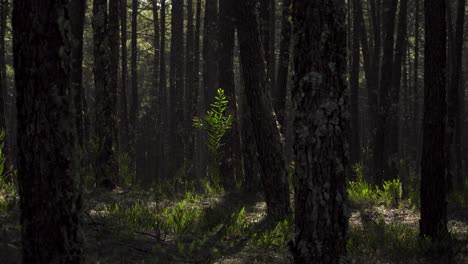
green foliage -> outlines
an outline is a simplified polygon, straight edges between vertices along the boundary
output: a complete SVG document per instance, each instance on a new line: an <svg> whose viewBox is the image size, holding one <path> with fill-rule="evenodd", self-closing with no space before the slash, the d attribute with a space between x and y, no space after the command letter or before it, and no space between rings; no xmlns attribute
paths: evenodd
<svg viewBox="0 0 468 264"><path fill-rule="evenodd" d="M251 241L253 246L263 249L280 249L286 247L287 243L292 239L293 235L294 228L292 219L284 219L276 224L274 228L263 233L253 233Z"/></svg>
<svg viewBox="0 0 468 264"><path fill-rule="evenodd" d="M364 179L362 167L359 165L355 165L353 169L356 175L356 181L349 181L347 191L349 199L354 205L365 207L369 207L378 205L382 203L389 207L397 207L400 205L402 198L402 185L399 179L396 179L384 182L382 189L367 182Z"/></svg>
<svg viewBox="0 0 468 264"><path fill-rule="evenodd" d="M196 229L198 220L201 214L200 208L192 206L185 200L181 200L183 201L178 202L174 207L166 209L162 212L163 216L166 220L166 227L172 232L176 235L181 235L190 232L192 232Z"/></svg>
<svg viewBox="0 0 468 264"><path fill-rule="evenodd" d="M124 188L128 188L136 185L136 176L135 172L132 168L132 160L130 156L127 152L119 151L115 151L115 156L116 162L118 165L119 176L116 182L118 182L120 186Z"/></svg>
<svg viewBox="0 0 468 264"><path fill-rule="evenodd" d="M382 216L376 221L372 221L366 224L353 227L349 230L348 234L347 249L350 255L355 259L359 259L359 257L363 255L370 256L375 256L375 259L381 261L381 257L392 258L403 258L407 260L409 258L419 258L425 254L429 248L429 241L424 239L420 239L418 230L415 225L399 223L392 223L386 224Z"/></svg>
<svg viewBox="0 0 468 264"><path fill-rule="evenodd" d="M16 171L12 168L8 169L6 167L6 157L4 153L4 148L5 132L0 130L0 212L10 211L16 204L18 195Z"/></svg>
<svg viewBox="0 0 468 264"><path fill-rule="evenodd" d="M363 170L360 165L354 165L353 169L356 175L356 181L349 181L347 192L350 201L356 205L367 207L377 204L378 200L378 195L376 189L370 184L364 180Z"/></svg>
<svg viewBox="0 0 468 264"><path fill-rule="evenodd" d="M229 226L228 224L226 231L227 235L233 237L233 236L237 237L242 236L246 229L247 229L248 225L246 217L246 212L244 206L239 212L235 212L231 214Z"/></svg>
<svg viewBox="0 0 468 264"><path fill-rule="evenodd" d="M231 127L233 125L234 119L232 114L226 114L228 102L227 98L224 93L224 89L217 89L217 94L215 97L215 102L211 104L211 109L207 111L206 115L202 118L194 117L193 122L194 127L206 131L208 135L208 140L207 144L209 155L209 164L208 171L213 181L218 184L219 182L219 163L222 156L222 148L223 146L222 139L225 134Z"/></svg>

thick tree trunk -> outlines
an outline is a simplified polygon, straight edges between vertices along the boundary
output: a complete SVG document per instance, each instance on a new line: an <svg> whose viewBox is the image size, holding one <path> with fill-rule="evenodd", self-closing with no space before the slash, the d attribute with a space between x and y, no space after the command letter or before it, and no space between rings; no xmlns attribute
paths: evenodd
<svg viewBox="0 0 468 264"><path fill-rule="evenodd" d="M422 157L421 164L422 168L421 179L421 210L420 231L421 235L430 237L431 239L436 240L443 238L447 233L447 211L445 171L446 167L444 151L445 135L446 99L446 92L445 88L446 82L446 22L445 1L435 0L425 0L424 8L425 12L424 87L424 105L423 136Z"/></svg>
<svg viewBox="0 0 468 264"><path fill-rule="evenodd" d="M283 134L285 134L286 129L284 128L285 124L285 117L286 101L288 85L287 86L288 79L290 59L291 41L291 33L292 29L291 16L291 0L283 0L282 7L281 30L281 36L278 67L276 86L274 100L275 111L278 121L281 126Z"/></svg>
<svg viewBox="0 0 468 264"><path fill-rule="evenodd" d="M98 154L96 159L95 170L96 183L98 187L112 188L114 184L114 177L118 174L113 151L113 131L115 119L115 102L112 98L113 89L110 85L110 56L108 31L107 0L93 0L93 26L94 48L94 77L96 93L96 103L95 112L97 147Z"/></svg>
<svg viewBox="0 0 468 264"><path fill-rule="evenodd" d="M81 244L79 220L81 208L79 185L79 178L74 165L76 149L75 115L73 105L73 94L71 84L71 66L73 34L64 34L70 24L70 7L68 1L15 0L13 10L13 44L15 83L17 93L19 162L18 171L22 233L22 262L43 264L54 263L81 263Z"/></svg>
<svg viewBox="0 0 468 264"><path fill-rule="evenodd" d="M283 147L281 140L281 136L273 109L265 68L263 52L254 8L256 4L254 0L248 0L237 3L237 26L239 37L241 63L243 70L243 74L248 104L250 108L252 120L259 156L258 156L262 169L262 179L268 211L269 214L279 213L280 214L286 214L289 210L289 191L288 187L286 166Z"/></svg>
<svg viewBox="0 0 468 264"><path fill-rule="evenodd" d="M384 180L389 179L389 166L388 168L389 153L385 148L386 137L388 136L389 122L388 122L391 104L390 92L392 84L393 52L394 54L394 34L397 0L384 0L382 6L383 11L382 16L383 40L383 53L381 70L378 115L376 130L374 141L374 149L373 170L376 184L381 185L383 184Z"/></svg>
<svg viewBox="0 0 468 264"><path fill-rule="evenodd" d="M295 173L298 180L295 187L295 221L296 233L294 245L292 249L295 263L345 263L347 221L344 211L345 189L348 167L348 129L349 129L346 74L346 44L345 5L344 1L325 1L317 2L305 0L296 0L293 6L295 44L294 53L295 76L292 96L295 109L294 129L296 138L294 149L296 157Z"/></svg>

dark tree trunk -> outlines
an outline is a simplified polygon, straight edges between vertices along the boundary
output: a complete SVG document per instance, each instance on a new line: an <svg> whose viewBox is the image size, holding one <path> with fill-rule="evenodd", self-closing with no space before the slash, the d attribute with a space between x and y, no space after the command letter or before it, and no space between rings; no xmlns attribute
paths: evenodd
<svg viewBox="0 0 468 264"><path fill-rule="evenodd" d="M268 66L268 76L270 81L270 85L272 97L273 99L276 94L275 92L276 88L276 53L275 55L276 47L276 0L269 0L269 38L269 50L266 58Z"/></svg>
<svg viewBox="0 0 468 264"><path fill-rule="evenodd" d="M281 36L279 56L277 79L276 84L275 93L275 112L277 116L279 124L281 125L283 134L285 134L285 127L284 129L285 121L285 113L286 105L287 89L288 85L287 85L289 70L290 59L291 39L292 24L291 21L291 0L283 0L282 7L281 30Z"/></svg>
<svg viewBox="0 0 468 264"><path fill-rule="evenodd" d="M13 155L13 144L10 144L12 140L12 135L10 135L10 131L12 131L12 127L7 123L11 124L11 120L7 120L7 107L6 103L8 100L8 96L7 77L5 55L6 57L6 49L5 36L7 28L7 15L9 11L9 0L0 0L0 130L6 133L5 139L3 142L4 146L3 151L7 159L7 166L13 163L16 155Z"/></svg>
<svg viewBox="0 0 468 264"><path fill-rule="evenodd" d="M267 69L269 68L270 48L270 7L272 0L257 0L259 3L259 16L258 18L261 37L261 43L265 54L264 58L268 75L267 76L269 79L269 72L271 72Z"/></svg>
<svg viewBox="0 0 468 264"><path fill-rule="evenodd" d="M170 104L168 109L170 109L169 114L170 119L169 124L170 134L170 169L171 175L175 175L176 172L182 164L184 157L183 153L184 131L184 121L183 110L184 104L183 100L184 86L183 80L184 80L183 68L184 70L183 49L183 0L172 0L171 27L171 39L170 66L170 83L169 100Z"/></svg>
<svg viewBox="0 0 468 264"><path fill-rule="evenodd" d="M424 96L420 93L419 84L419 71L420 49L420 0L415 0L415 18L414 33L415 37L414 48L414 55L413 78L414 109L413 116L413 139L416 157L416 172L419 176L421 160L422 151L421 153L422 137L421 138L422 122L421 114L422 106L422 99L420 99Z"/></svg>
<svg viewBox="0 0 468 264"><path fill-rule="evenodd" d="M74 93L75 115L75 126L77 130L77 138L79 146L83 146L84 140L84 128L83 105L82 101L83 95L82 78L83 44L84 22L86 4L86 0L70 1L70 10L73 10L73 15L70 19L72 33L76 41L72 44L71 59L72 66L71 79L72 89Z"/></svg>
<svg viewBox="0 0 468 264"><path fill-rule="evenodd" d="M201 19L202 5L201 0L197 0L196 9L196 13L194 38L194 52L195 56L194 61L194 73L193 90L197 93L196 100L196 104L194 107L194 111L191 115L203 114L202 109L204 109L204 100L203 102L204 95L203 86L201 85L200 80L201 75L200 68L200 49L201 27ZM204 175L204 167L205 169L202 152L203 153L204 144L201 139L202 131L199 131L194 134L195 154L194 161L195 165L195 178L201 179Z"/></svg>
<svg viewBox="0 0 468 264"><path fill-rule="evenodd" d="M447 155L448 168L447 183L450 186L463 186L463 179L461 176L461 148L458 137L461 133L460 102L459 97L460 81L462 69L462 58L464 27L465 5L466 0L458 0L456 11L457 17L452 46L449 44L449 55L450 53L449 63L451 64L449 73L448 98L447 102L448 106L447 139L448 148ZM453 12L449 12L449 16Z"/></svg>
<svg viewBox="0 0 468 264"><path fill-rule="evenodd" d="M194 34L194 23L193 0L187 0L187 19L186 42L186 75L184 97L185 97L184 112L184 127L185 133L184 140L185 138L184 147L184 158L187 162L185 163L190 166L187 171L187 175L189 179L193 179L195 174L194 167L194 149L195 131L193 128L193 117L196 116L196 106L198 90L197 91L198 86L194 85L195 76L194 75L199 73L195 73L195 51L194 43L195 39Z"/></svg>
<svg viewBox="0 0 468 264"><path fill-rule="evenodd" d="M294 245L292 249L295 263L345 263L347 221L344 211L345 189L348 167L348 101L346 93L346 45L345 6L344 1L326 1L316 2L305 0L296 0L293 6L295 44L294 53L295 76L292 96L295 109L294 128L296 139L294 150L296 157L295 173L298 180L295 187L295 219L296 233Z"/></svg>
<svg viewBox="0 0 468 264"><path fill-rule="evenodd" d="M390 111L391 103L390 92L392 84L393 52L394 54L394 33L397 2L396 0L384 0L382 6L383 11L382 16L383 40L383 53L381 69L378 115L377 123L374 141L374 152L373 167L375 180L375 184L382 185L385 179L389 179L390 174L388 164L389 156L389 152L385 149L385 145L389 124L388 120Z"/></svg>
<svg viewBox="0 0 468 264"><path fill-rule="evenodd" d="M286 165L284 154L283 145L281 141L281 136L273 109L265 68L263 53L255 10L255 0L247 0L237 3L237 26L239 37L241 63L244 70L242 71L246 89L247 101L250 108L252 120L258 151L258 156L262 169L262 178L267 206L268 213L272 214L276 213L285 214L289 211L289 194Z"/></svg>
<svg viewBox="0 0 468 264"><path fill-rule="evenodd" d="M423 136L422 154L421 165L422 169L421 178L421 209L420 234L424 236L428 236L435 241L442 238L447 234L447 212L445 172L446 167L444 151L445 133L446 101L446 93L445 89L446 81L446 22L445 1L435 0L425 0L424 8L425 12L424 86L424 103Z"/></svg>
<svg viewBox="0 0 468 264"><path fill-rule="evenodd" d="M228 131L223 140L224 146L224 154L221 166L221 172L223 185L228 188L233 186L235 179L240 178L240 162L241 158L240 147L240 140L238 127L236 95L234 77L234 60L235 24L235 16L229 0L220 0L219 5L220 18L219 25L219 60L218 62L220 87L224 90L229 102L227 112L235 117L235 121L231 129Z"/></svg>
<svg viewBox="0 0 468 264"><path fill-rule="evenodd" d="M115 102L112 95L113 89L110 85L110 56L108 31L107 0L93 0L93 26L94 48L94 77L96 93L95 119L96 123L97 155L95 167L95 171L96 183L98 187L112 188L114 184L113 182L117 171L113 150L113 131L115 119Z"/></svg>
<svg viewBox="0 0 468 264"><path fill-rule="evenodd" d="M400 93L402 70L403 61L406 53L407 43L407 12L408 0L401 0L399 6L399 11L397 35L393 65L392 76L392 83L390 93L390 102L391 102L388 115L388 135L386 138L386 144L385 149L388 153L388 173L386 179L392 179L398 177L399 173L400 160L399 149L400 144L399 142L400 132Z"/></svg>
<svg viewBox="0 0 468 264"><path fill-rule="evenodd" d="M139 4L138 0L132 0L132 7L131 36L131 101L129 114L130 128L130 142L132 146L131 150L135 156L136 154L136 145L138 130L137 132L138 120L139 103L138 92L138 54L137 37L138 13Z"/></svg>
<svg viewBox="0 0 468 264"><path fill-rule="evenodd" d="M211 107L210 104L214 101L215 92L218 87L218 62L217 58L218 52L218 1L214 0L206 0L205 7L204 25L203 48L203 57L204 71L203 78L204 82L205 98L205 109L209 109Z"/></svg>
<svg viewBox="0 0 468 264"><path fill-rule="evenodd" d="M43 264L54 263L81 263L81 244L79 218L81 209L81 203L79 187L79 179L74 162L76 150L76 138L71 77L72 68L71 64L73 35L63 33L70 21L69 1L51 1L15 0L13 8L13 44L15 83L17 93L19 162L18 171L22 233L22 262Z"/></svg>
<svg viewBox="0 0 468 264"><path fill-rule="evenodd" d="M166 0L161 0L161 6L160 37L160 61L159 68L160 72L159 75L160 81L159 79L160 93L158 103L160 106L160 117L158 125L158 128L160 128L161 134L159 145L160 146L161 160L161 165L159 169L159 174L163 177L167 177L168 171L168 130L167 126L168 122L168 108L167 87L166 64Z"/></svg>
<svg viewBox="0 0 468 264"><path fill-rule="evenodd" d="M112 90L111 96L113 101L116 106L118 101L119 69L119 47L120 49L119 40L119 4L119 0L114 0L109 2L109 38L110 60L110 86ZM117 121L114 124L113 132L114 142L118 142L119 139L118 134ZM118 117L117 107L115 107L115 116Z"/></svg>
<svg viewBox="0 0 468 264"><path fill-rule="evenodd" d="M129 152L129 131L127 94L127 73L128 75L127 53L127 0L121 0L120 7L121 5L120 13L121 17L121 51L122 55L121 62L121 72L120 95L120 106L119 104L120 116L120 149L125 152Z"/></svg>
<svg viewBox="0 0 468 264"><path fill-rule="evenodd" d="M360 5L355 5L356 1L355 0L352 8L353 12L352 33L351 57L350 82L350 108L351 122L350 145L350 160L352 164L360 163L360 134L359 101L359 82L360 60L360 34L361 34L358 20L359 14Z"/></svg>

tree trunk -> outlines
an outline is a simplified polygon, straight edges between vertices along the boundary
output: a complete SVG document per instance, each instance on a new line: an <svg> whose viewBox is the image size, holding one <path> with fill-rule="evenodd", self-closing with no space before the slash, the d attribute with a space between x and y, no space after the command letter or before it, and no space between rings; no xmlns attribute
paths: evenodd
<svg viewBox="0 0 468 264"><path fill-rule="evenodd" d="M70 22L70 10L69 1L51 1L15 0L13 8L13 44L15 83L17 93L19 166L18 171L22 233L22 263L36 263L40 264L57 263L80 263L82 242L79 221L81 206L79 179L74 163L76 150L75 118L71 82L71 72L72 44L74 40L72 34L63 34Z"/></svg>
<svg viewBox="0 0 468 264"><path fill-rule="evenodd" d="M415 17L414 34L415 34L414 51L413 81L414 107L413 119L414 119L413 137L415 145L416 161L416 172L419 176L421 168L420 165L421 164L422 146L422 120L421 115L423 102L424 101L420 98L424 96L420 93L419 84L419 71L420 49L420 0L415 0Z"/></svg>
<svg viewBox="0 0 468 264"><path fill-rule="evenodd" d="M391 102L388 115L388 135L386 138L386 144L385 149L388 153L388 171L386 179L393 179L399 177L400 157L399 153L400 121L400 92L403 60L406 53L407 43L407 12L408 0L400 0L397 35L393 65L392 76L392 82L390 92L390 100Z"/></svg>
<svg viewBox="0 0 468 264"><path fill-rule="evenodd" d="M284 135L286 130L284 127L285 123L285 113L286 105L287 89L288 85L287 84L288 79L290 58L291 40L292 23L291 22L291 0L283 0L282 6L281 31L281 37L280 46L277 78L275 92L276 90L275 99L275 112L277 116L280 125L282 129Z"/></svg>
<svg viewBox="0 0 468 264"><path fill-rule="evenodd" d="M159 170L159 174L163 177L167 177L168 173L168 125L168 106L167 87L166 64L166 0L161 0L161 8L160 35L160 60L159 71L160 69L159 77L160 95L158 101L159 106L160 104L160 114L161 118L159 120L158 127L161 131L160 144L159 142L161 157L161 165Z"/></svg>
<svg viewBox="0 0 468 264"><path fill-rule="evenodd" d="M381 69L380 86L378 116L376 130L374 141L374 153L373 166L375 181L376 185L382 185L385 180L389 179L389 166L388 168L389 152L385 149L385 145L389 124L388 120L390 111L391 103L390 93L392 82L392 77L394 42L395 17L397 4L397 0L384 0L382 6L383 11L382 16L383 40L383 55Z"/></svg>
<svg viewBox="0 0 468 264"><path fill-rule="evenodd" d="M169 98L170 104L168 109L170 109L169 114L170 119L169 124L170 134L170 171L171 175L176 176L176 172L183 163L184 157L183 153L184 131L184 121L183 110L184 104L183 100L184 86L183 79L184 81L183 70L184 66L183 53L183 17L183 0L172 0L171 27L171 36L170 87Z"/></svg>
<svg viewBox="0 0 468 264"><path fill-rule="evenodd" d="M247 0L237 3L237 26L239 37L241 62L246 89L247 101L250 108L252 120L259 156L258 156L262 169L262 178L267 206L268 213L272 214L276 213L285 214L289 211L289 194L286 165L281 137L272 105L265 68L263 53L254 6L256 4L254 0Z"/></svg>
<svg viewBox="0 0 468 264"><path fill-rule="evenodd" d="M448 169L447 182L448 186L463 186L463 181L461 175L461 155L460 144L457 144L456 136L460 135L461 126L460 111L459 91L462 68L462 57L464 28L465 0L457 0L457 17L455 30L452 38L449 37L449 63L451 64L449 68L448 75L449 79L447 105L448 103L447 136L447 155ZM451 16L452 12L449 12L448 16ZM451 22L448 27L452 28ZM453 32L453 30L449 30L448 33Z"/></svg>
<svg viewBox="0 0 468 264"><path fill-rule="evenodd" d="M5 37L7 24L7 16L9 8L8 0L0 0L0 130L6 133L6 137L5 137L3 142L4 146L2 150L5 155L7 159L7 165L11 163L15 159L12 154L12 147L10 143L12 138L9 131L11 131L11 127L8 127L7 113L7 108L6 104L8 97L7 77L6 70L6 63L5 59L6 53Z"/></svg>
<svg viewBox="0 0 468 264"><path fill-rule="evenodd" d="M127 0L121 0L120 6L121 6L120 14L121 16L121 50L122 54L121 63L121 72L120 95L120 107L119 105L120 113L120 149L125 152L129 152L129 124L128 120L127 85L127 76L128 72L127 61Z"/></svg>
<svg viewBox="0 0 468 264"><path fill-rule="evenodd" d="M319 3L306 0L296 0L293 5L294 31L296 38L294 52L295 75L292 96L295 109L294 129L296 138L294 149L296 160L295 174L298 180L295 187L295 219L296 233L294 245L292 249L295 263L345 263L347 221L344 210L345 189L348 167L348 107L346 87L346 46L345 7L344 1L323 1Z"/></svg>
<svg viewBox="0 0 468 264"><path fill-rule="evenodd" d="M115 103L112 99L113 88L110 85L110 56L108 31L107 4L107 0L93 0L93 25L94 47L94 77L96 93L96 105L95 109L96 119L97 155L95 169L96 184L100 187L113 188L114 184L114 178L117 173L117 169L114 157L113 148L113 132L115 117Z"/></svg>
<svg viewBox="0 0 468 264"><path fill-rule="evenodd" d="M75 117L75 126L77 130L77 138L79 146L83 146L84 140L84 131L83 108L82 98L83 98L82 76L83 46L84 20L86 5L86 0L70 1L70 9L74 11L70 19L72 33L77 42L73 43L71 54L72 54L72 69L71 76L72 90L74 91Z"/></svg>
<svg viewBox="0 0 468 264"><path fill-rule="evenodd" d="M421 181L421 209L420 232L421 236L428 236L435 241L442 238L447 234L447 212L445 171L446 167L444 151L445 133L446 101L446 93L445 89L446 81L446 22L445 1L435 0L425 0L425 24L424 79L424 108L423 131L422 162L421 163L422 168Z"/></svg>
<svg viewBox="0 0 468 264"><path fill-rule="evenodd" d="M200 48L201 26L201 14L202 10L201 5L201 0L197 0L196 9L195 29L194 38L194 55L195 53L194 73L193 90L197 93L196 100L196 104L194 107L194 111L191 115L205 114L200 110L204 109L204 100L203 102L204 94L203 87L200 82ZM202 139L202 131L196 131L194 137L195 143L195 155L194 159L195 167L195 177L200 180L204 175L204 167L203 152L204 144L201 139Z"/></svg>
<svg viewBox="0 0 468 264"><path fill-rule="evenodd" d="M218 58L217 60L218 52L218 0L206 0L205 3L204 30L203 43L203 52L204 74L203 72L204 88L205 110L211 109L211 104L214 100L215 94L218 87Z"/></svg>
<svg viewBox="0 0 468 264"><path fill-rule="evenodd" d="M270 81L270 85L272 97L273 99L276 94L275 92L276 88L276 53L275 55L276 47L276 0L269 0L269 51L266 58L268 60L267 65L268 63L268 76ZM276 101L276 99L273 100Z"/></svg>
<svg viewBox="0 0 468 264"><path fill-rule="evenodd" d="M187 19L186 42L186 62L185 60L186 75L184 97L185 97L184 112L184 128L185 130L184 157L186 164L190 166L186 172L189 179L193 179L195 174L194 165L195 167L194 160L195 156L194 149L195 131L193 128L193 118L196 114L197 105L196 104L198 91L195 89L199 86L194 85L195 75L195 53L194 40L195 42L194 31L194 23L193 0L187 0Z"/></svg>
<svg viewBox="0 0 468 264"><path fill-rule="evenodd" d="M137 38L138 12L139 4L138 0L132 0L132 7L131 36L131 100L129 116L130 126L130 142L132 146L130 149L133 155L133 160L136 156L136 144L138 135L138 128L137 130L138 122L139 101L138 94L138 53Z"/></svg>
<svg viewBox="0 0 468 264"><path fill-rule="evenodd" d="M219 58L218 62L220 87L224 89L228 102L229 100L227 113L233 115L235 121L230 131L229 129L223 139L224 147L224 153L221 166L221 172L223 185L227 188L233 187L237 178L240 178L240 166L241 156L240 149L239 124L237 116L237 107L235 86L234 77L234 53L235 31L235 15L228 0L220 0L219 5L220 19L219 24L220 28L219 33Z"/></svg>
<svg viewBox="0 0 468 264"><path fill-rule="evenodd" d="M352 27L351 63L350 76L350 100L351 122L350 145L350 160L352 164L360 163L360 154L361 150L360 143L360 134L359 101L359 82L360 60L360 34L361 34L358 20L359 14L359 10L360 6L354 4L357 2L355 0L352 9L353 18Z"/></svg>
<svg viewBox="0 0 468 264"><path fill-rule="evenodd" d="M110 59L110 86L112 90L112 99L115 106L118 101L119 71L119 47L120 49L119 40L119 1L115 0L109 2L109 37ZM114 142L118 142L119 138L118 136L117 121L114 124L113 132ZM117 107L115 107L115 117L118 117Z"/></svg>

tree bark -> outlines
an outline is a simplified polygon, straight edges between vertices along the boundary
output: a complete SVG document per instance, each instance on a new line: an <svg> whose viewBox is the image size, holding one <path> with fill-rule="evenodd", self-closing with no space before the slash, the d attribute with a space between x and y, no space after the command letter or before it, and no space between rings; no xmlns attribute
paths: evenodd
<svg viewBox="0 0 468 264"><path fill-rule="evenodd" d="M119 0L109 1L109 38L110 60L110 86L112 90L112 94L111 94L114 105L118 105L115 103L118 102L119 74L119 47L120 49L119 40L119 5ZM117 122L114 122L113 135L114 138L113 141L118 143L119 137L117 125ZM118 117L117 107L115 107L115 117Z"/></svg>
<svg viewBox="0 0 468 264"><path fill-rule="evenodd" d="M360 30L359 21L359 10L360 6L356 4L355 0L352 6L352 18L353 16L352 27L351 63L350 76L350 106L351 122L350 145L350 160L352 164L360 163L360 154L361 150L360 143L360 134L359 101L359 82L360 60L360 34L363 34L358 30Z"/></svg>
<svg viewBox="0 0 468 264"><path fill-rule="evenodd" d="M193 0L187 0L187 19L186 42L186 62L185 60L186 75L184 97L185 97L184 112L184 128L185 130L184 157L186 164L190 166L186 172L189 179L193 179L195 174L195 166L194 161L195 155L194 151L195 145L195 131L193 128L193 117L196 116L197 102L198 86L194 85L195 75L195 53L194 40L195 42L194 29L194 23Z"/></svg>
<svg viewBox="0 0 468 264"><path fill-rule="evenodd" d="M193 89L197 94L196 99L196 103L193 115L202 115L203 113L202 109L204 109L204 87L200 81L201 74L200 69L200 49L201 27L201 19L202 5L201 0L197 0L196 9L196 13L194 38L194 52L195 56L194 73ZM203 151L204 145L202 141L202 131L197 131L199 132L195 132L194 140L196 157L194 157L195 169L195 177L200 180L204 175L205 161L204 163Z"/></svg>
<svg viewBox="0 0 468 264"><path fill-rule="evenodd" d="M13 7L13 44L15 83L17 93L19 166L18 171L22 233L22 262L43 264L50 263L81 263L81 242L79 221L81 208L81 197L79 187L79 178L75 164L76 143L75 116L73 105L73 94L70 80L72 71L71 65L73 36L70 32L70 11L69 1L51 1L15 0Z"/></svg>
<svg viewBox="0 0 468 264"><path fill-rule="evenodd" d="M129 129L128 114L127 91L128 70L127 55L127 0L121 0L120 7L121 5L120 13L121 17L121 51L122 55L121 60L121 72L120 95L120 103L119 107L120 111L120 126L119 130L120 134L120 149L125 152L129 152Z"/></svg>
<svg viewBox="0 0 468 264"><path fill-rule="evenodd" d="M289 70L290 59L291 41L291 33L292 29L291 16L291 0L283 0L282 7L281 30L281 36L278 67L276 85L275 92L276 90L275 99L275 112L284 135L285 129L284 127L285 123L285 115L287 91L287 85Z"/></svg>
<svg viewBox="0 0 468 264"><path fill-rule="evenodd" d="M445 89L446 81L446 22L445 1L433 0L425 0L424 10L425 12L425 34L424 65L424 108L423 131L422 159L421 162L422 171L421 178L421 206L420 235L427 236L434 240L442 239L447 233L447 211L445 171L446 167L444 151L445 135L446 100L446 93Z"/></svg>
<svg viewBox="0 0 468 264"><path fill-rule="evenodd" d="M388 165L389 157L389 152L385 149L385 145L387 134L389 127L389 122L388 122L391 104L390 92L392 83L392 75L394 46L394 33L397 2L396 0L384 0L382 6L383 11L382 16L383 40L383 53L381 70L378 115L376 130L374 141L374 153L373 166L375 181L376 185L382 185L384 181L390 178Z"/></svg>
<svg viewBox="0 0 468 264"><path fill-rule="evenodd" d="M294 128L296 139L294 150L296 157L295 173L298 180L295 187L295 219L296 235L292 250L295 263L345 263L347 221L344 211L345 189L348 167L348 143L349 115L346 76L346 46L345 5L344 1L318 1L298 0L293 3L294 30L295 40L294 55L295 75L292 96L295 109Z"/></svg>
<svg viewBox="0 0 468 264"><path fill-rule="evenodd" d="M242 71L246 88L247 101L250 108L252 120L259 156L258 156L262 169L262 178L267 206L268 213L273 214L277 213L285 215L289 210L289 194L286 165L280 131L279 130L271 101L270 91L268 85L268 78L266 75L263 50L261 45L260 34L254 8L256 4L254 0L247 0L237 3L237 27L239 38L241 63L244 70Z"/></svg>
<svg viewBox="0 0 468 264"><path fill-rule="evenodd" d="M171 33L170 83L169 100L170 104L168 109L170 109L169 114L170 119L169 123L170 147L170 171L171 175L175 175L179 167L183 165L184 155L184 144L184 118L183 113L184 101L183 97L184 91L184 77L183 70L184 66L183 49L183 22L184 18L183 13L183 0L172 0L171 25Z"/></svg>
<svg viewBox="0 0 468 264"><path fill-rule="evenodd" d="M211 108L211 104L214 100L219 81L218 62L217 58L218 54L218 1L214 0L206 0L205 3L204 29L203 42L203 66L204 95L205 106L204 110L207 110Z"/></svg>
<svg viewBox="0 0 468 264"><path fill-rule="evenodd" d="M138 53L137 38L138 12L139 4L138 0L132 0L132 7L131 36L131 101L129 114L130 128L130 142L133 147L130 148L134 155L131 156L136 155L136 144L138 135L138 119L139 113L138 78Z"/></svg>
<svg viewBox="0 0 468 264"><path fill-rule="evenodd" d="M158 127L161 131L160 143L161 161L161 165L159 170L159 174L163 177L167 178L168 172L168 131L168 100L167 91L166 56L166 0L161 0L161 11L160 32L161 37L160 40L160 60L159 71L160 69L159 77L160 95L158 101L161 107L160 112L160 117Z"/></svg>
<svg viewBox="0 0 468 264"><path fill-rule="evenodd" d="M96 104L95 109L96 119L96 130L97 150L98 152L95 165L95 174L97 186L109 189L114 187L114 177L118 174L113 151L113 131L115 119L115 103L112 99L113 88L110 85L110 57L107 6L107 0L93 0L93 24L94 50L94 77L96 93Z"/></svg>

